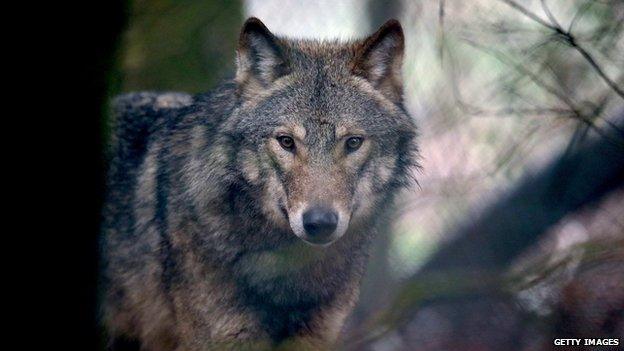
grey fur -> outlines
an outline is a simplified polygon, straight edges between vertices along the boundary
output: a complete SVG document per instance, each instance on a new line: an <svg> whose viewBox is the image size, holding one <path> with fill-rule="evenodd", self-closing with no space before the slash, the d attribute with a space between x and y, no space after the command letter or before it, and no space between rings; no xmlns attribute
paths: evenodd
<svg viewBox="0 0 624 351"><path fill-rule="evenodd" d="M242 30L239 50L237 78L206 94L193 96L177 93L138 93L121 96L113 102L117 117L103 226L102 255L104 260L102 318L114 348L122 339L135 340L146 350L268 349L327 349L335 339L343 321L357 299L359 281L364 270L369 242L397 191L410 183L410 168L416 164L415 125L402 106L400 78L403 38L399 22L391 21L367 39L346 43L287 40L273 36L258 19L249 19ZM315 201L334 204L347 219L344 232L329 246L313 246L299 239L293 232L293 216ZM299 154L289 154L276 146L275 133L281 128L292 134L301 133ZM353 131L366 134L361 150L346 153L339 133Z"/></svg>

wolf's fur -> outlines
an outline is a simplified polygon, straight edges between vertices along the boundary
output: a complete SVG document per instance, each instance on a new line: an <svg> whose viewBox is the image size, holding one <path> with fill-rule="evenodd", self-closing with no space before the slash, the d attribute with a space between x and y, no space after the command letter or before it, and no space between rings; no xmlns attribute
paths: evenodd
<svg viewBox="0 0 624 351"><path fill-rule="evenodd" d="M397 21L390 21L368 39L346 43L287 40L273 36L258 19L249 19L242 30L238 53L236 78L205 95L139 93L122 96L115 101L117 124L112 155L102 246L104 262L103 322L114 346L122 340L135 340L146 350L258 349L265 347L325 349L335 339L358 294L358 284L364 268L368 243L397 190L409 183L409 167L416 163L415 126L402 106L400 72L403 49L403 33ZM300 213L318 202L335 208L340 219L331 245L313 246L301 240ZM296 153L282 149L275 137L281 132L292 136L297 144ZM356 134L365 138L358 150L346 153L343 138Z"/></svg>

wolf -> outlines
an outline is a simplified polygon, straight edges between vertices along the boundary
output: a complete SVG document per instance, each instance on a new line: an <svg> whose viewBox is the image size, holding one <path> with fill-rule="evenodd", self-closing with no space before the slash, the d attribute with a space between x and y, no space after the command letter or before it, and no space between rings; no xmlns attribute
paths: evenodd
<svg viewBox="0 0 624 351"><path fill-rule="evenodd" d="M181 93L129 93L114 100L116 124L112 142L101 246L102 268L101 322L106 332L108 349L135 347L145 350L200 350L279 349L318 350L331 348L358 295L358 284L364 272L369 244L386 216L398 191L414 182L412 169L417 163L416 126L403 105L401 70L404 48L404 35L399 21L390 20L369 37L346 42L289 39L272 34L260 20L251 17L242 25L237 52L235 77L208 93L194 96Z"/></svg>

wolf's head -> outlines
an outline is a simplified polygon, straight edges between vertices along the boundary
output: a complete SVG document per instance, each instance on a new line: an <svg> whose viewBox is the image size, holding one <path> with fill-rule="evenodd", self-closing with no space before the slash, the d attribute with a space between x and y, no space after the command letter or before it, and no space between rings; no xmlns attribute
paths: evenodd
<svg viewBox="0 0 624 351"><path fill-rule="evenodd" d="M237 162L243 178L252 185L261 201L264 214L273 222L309 243L326 246L344 235L351 226L366 225L378 206L385 206L397 188L407 183L409 166L413 164L416 150L414 142L416 131L412 120L406 113L402 104L401 66L404 47L404 38L401 25L392 19L366 39L347 43L292 40L274 36L259 19L251 18L244 25L239 40L236 81L241 102L227 128L238 145Z"/></svg>

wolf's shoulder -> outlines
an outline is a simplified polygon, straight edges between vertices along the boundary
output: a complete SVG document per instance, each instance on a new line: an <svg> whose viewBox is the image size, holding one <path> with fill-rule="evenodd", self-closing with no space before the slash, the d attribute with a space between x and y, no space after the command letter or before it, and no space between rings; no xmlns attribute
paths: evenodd
<svg viewBox="0 0 624 351"><path fill-rule="evenodd" d="M113 99L113 105L116 112L120 112L147 109L161 110L165 109L178 108L190 105L193 101L193 97L192 95L180 92L157 92L145 91L143 92L132 92L119 95Z"/></svg>
<svg viewBox="0 0 624 351"><path fill-rule="evenodd" d="M171 114L176 110L193 105L193 96L185 93L175 92L134 92L120 95L112 100L112 108L116 126L126 129L133 130L141 130L155 123L159 117L165 116Z"/></svg>
<svg viewBox="0 0 624 351"><path fill-rule="evenodd" d="M221 124L231 113L236 104L235 84L229 80L206 93L193 95L181 92L156 92L150 91L126 93L115 97L111 102L112 122L110 146L118 152L113 152L114 156L124 159L142 157L151 140L158 139L170 132L183 133L198 124L209 125L211 131L216 132Z"/></svg>
<svg viewBox="0 0 624 351"><path fill-rule="evenodd" d="M153 92L149 91L128 93L120 95L112 100L112 110L116 126L125 129L138 131L150 126L155 129L162 121L181 122L189 115L203 115L210 118L219 119L230 114L236 101L235 96L235 87L232 82L226 81L208 92L195 95L179 92ZM215 122L209 120L206 122Z"/></svg>
<svg viewBox="0 0 624 351"><path fill-rule="evenodd" d="M144 155L149 143L158 130L162 130L167 121L178 115L180 110L192 105L194 99L192 95L175 92L134 92L120 95L111 100L112 124L110 145L112 152L111 156L119 162L140 161Z"/></svg>

